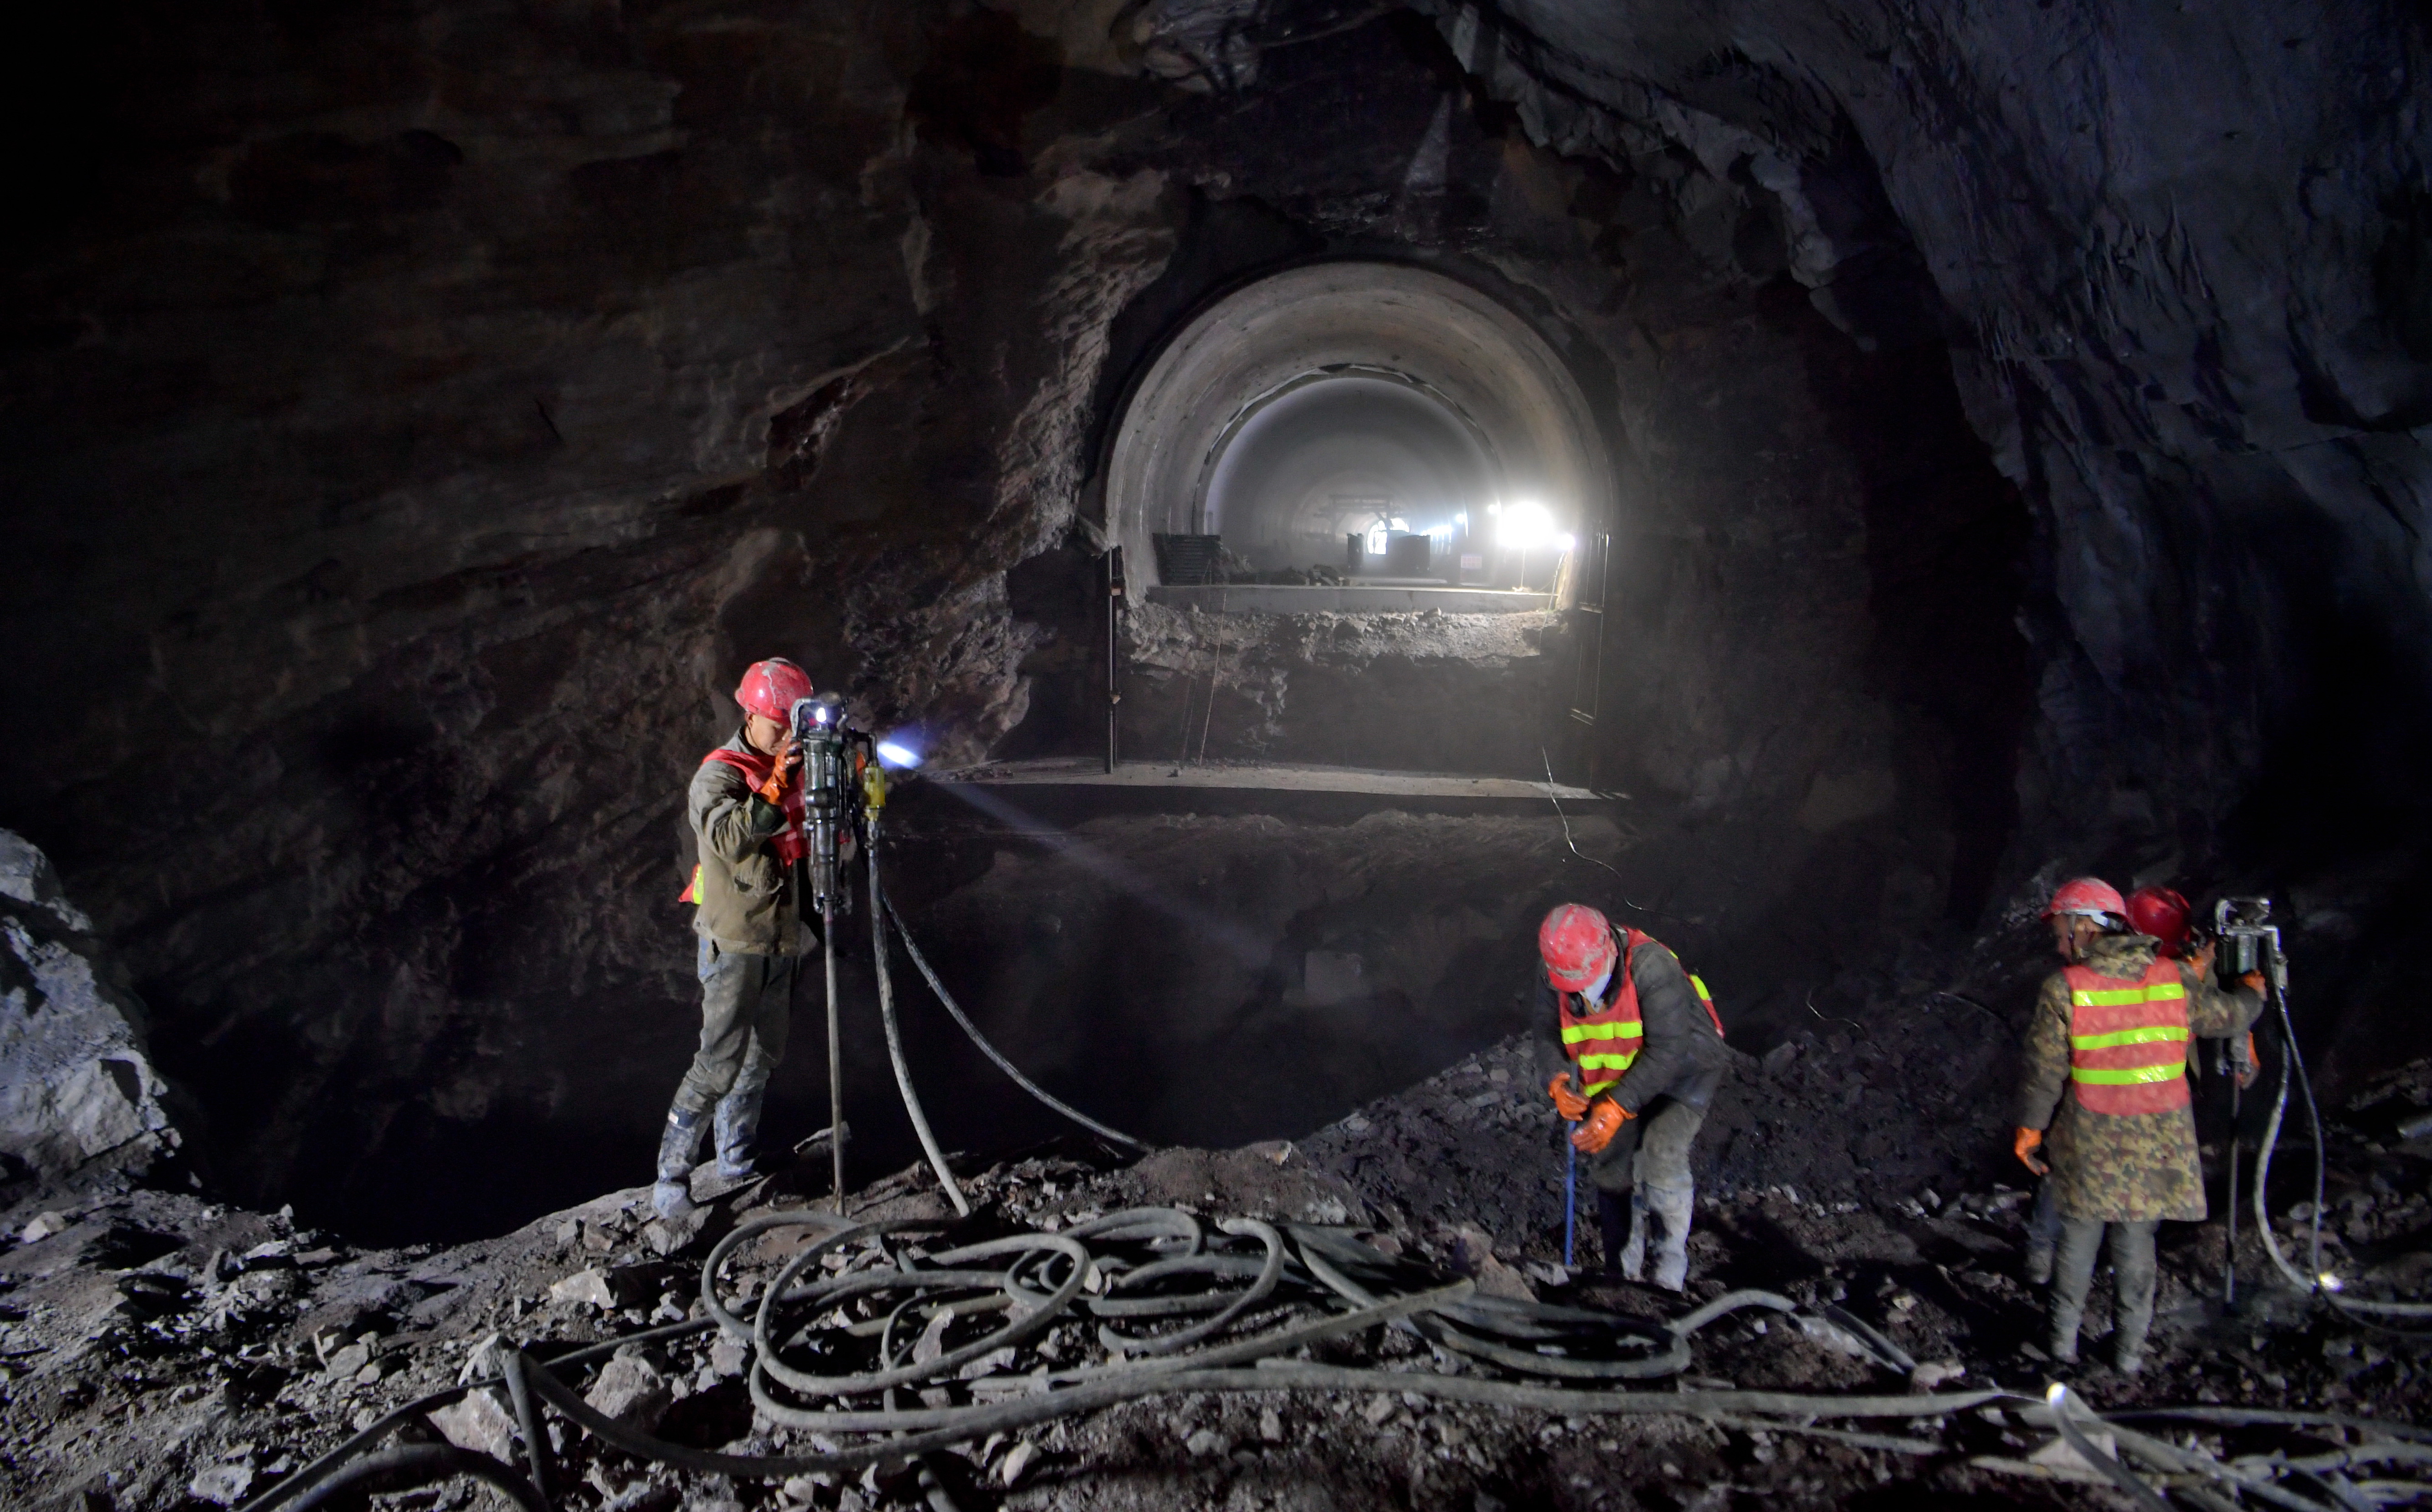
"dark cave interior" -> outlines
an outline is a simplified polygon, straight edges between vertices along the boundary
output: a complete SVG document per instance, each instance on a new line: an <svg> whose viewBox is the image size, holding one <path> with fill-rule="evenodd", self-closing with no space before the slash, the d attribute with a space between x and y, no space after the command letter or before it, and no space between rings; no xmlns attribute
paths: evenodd
<svg viewBox="0 0 2432 1512"><path fill-rule="evenodd" d="M802 8L700 4L146 6L73 18L8 93L27 164L7 248L5 616L0 820L44 849L125 969L208 1179L237 1199L387 1241L485 1235L638 1172L693 1030L683 781L732 723L741 665L784 653L928 757L891 819L886 858L909 919L989 1032L1046 1081L1159 1141L1293 1137L1519 1030L1533 914L1566 897L1631 909L1706 973L1745 1050L1936 987L1984 951L2032 958L2032 900L2070 873L2282 899L2314 1058L2334 1086L2432 1048L2412 983L2432 897L2432 562L2424 544L2431 383L2420 8L2260 7L2124 21L2070 0L2003 19L1765 0L1710 7L968 4ZM1156 583L1153 531L1220 532L1252 573L1337 563L1360 509L1428 529L1526 498L1595 550L1527 605L1358 609L1290 582L1229 608ZM1612 795L1570 815L1583 862L1549 805L956 784L943 773L1104 751L1107 546L1125 547L1117 738L1126 759L1559 778ZM956 1148L1001 1155L1054 1132L929 1016L913 1055ZM857 1161L890 1169L913 1150L878 1075L851 1087ZM865 919L850 928L848 1065L877 1067ZM769 1121L797 1137L824 1119L823 1069L789 1063ZM1357 953L1371 983L1356 1000L1312 1000L1309 952ZM1958 1019L1931 1054L1997 1067L2011 1046Z"/></svg>

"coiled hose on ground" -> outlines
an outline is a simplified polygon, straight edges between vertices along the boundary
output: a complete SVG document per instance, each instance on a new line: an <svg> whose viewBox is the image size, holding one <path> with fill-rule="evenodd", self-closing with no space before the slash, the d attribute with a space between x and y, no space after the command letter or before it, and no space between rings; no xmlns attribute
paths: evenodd
<svg viewBox="0 0 2432 1512"><path fill-rule="evenodd" d="M1924 1419L1997 1403L2021 1403L2026 1420L2072 1432L2055 1412L2101 1424L2082 1406L2000 1390L1845 1396L1744 1390L1639 1390L1624 1384L1678 1376L1697 1331L1744 1307L1801 1311L1790 1299L1759 1290L1729 1293L1669 1323L1479 1294L1472 1284L1380 1252L1342 1230L1229 1218L1211 1224L1175 1208L1119 1212L1060 1232L1022 1231L961 1242L971 1224L931 1218L857 1224L802 1209L742 1222L715 1246L701 1270L702 1317L542 1359L510 1350L495 1375L426 1397L391 1413L239 1510L302 1512L370 1476L427 1481L471 1473L533 1512L549 1512L551 1448L539 1409L550 1408L613 1449L686 1471L766 1480L897 1462L1135 1399L1173 1392L1304 1390L1409 1392L1445 1401L1579 1415L1680 1415L1920 1456L1946 1453L1935 1441L1822 1426L1818 1420ZM674 1443L607 1417L585 1403L573 1373L633 1343L662 1342L720 1329L749 1348L748 1389L760 1419L808 1440L807 1453L742 1455ZM404 1423L482 1387L503 1387L515 1409L527 1463L521 1475L492 1458L446 1446L381 1446ZM2108 1425L2148 1467L2310 1510L2332 1506L2281 1487L2271 1471L2232 1466ZM1383 1327L1408 1330L1432 1346L1430 1366L1411 1356L1401 1369L1331 1364L1309 1357L1311 1348ZM749 1246L803 1227L819 1231L752 1300L721 1293L720 1274ZM1878 1336L1838 1312L1832 1320L1888 1369L1901 1368ZM2249 1414L2255 1420L2335 1421L2318 1414ZM2385 1441L2429 1437L2391 1424Z"/></svg>

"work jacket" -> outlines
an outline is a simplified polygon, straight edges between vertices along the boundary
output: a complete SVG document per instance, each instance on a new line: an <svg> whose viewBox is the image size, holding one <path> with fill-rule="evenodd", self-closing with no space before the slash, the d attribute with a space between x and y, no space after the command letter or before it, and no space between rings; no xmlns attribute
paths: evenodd
<svg viewBox="0 0 2432 1512"><path fill-rule="evenodd" d="M1703 1108L1730 1060L1716 1016L1676 956L1661 943L1632 930L1614 941L1628 964L1618 960L1604 1000L1593 1002L1555 989L1540 966L1536 976L1538 1018L1548 1073L1570 1070L1582 1089L1611 1081L1604 1092L1634 1117L1655 1098L1668 1094ZM1625 984L1634 991L1636 1034L1626 1033L1631 1018L1624 1003ZM1579 1058L1588 1054L1626 1061L1626 1066L1587 1066ZM1622 1033L1579 1036L1579 1028L1608 1026ZM1575 1035L1565 1044L1566 1019Z"/></svg>
<svg viewBox="0 0 2432 1512"><path fill-rule="evenodd" d="M2261 997L2249 989L2223 991L2182 963L2158 957L2155 939L2130 933L2099 936L2089 943L2083 963L2046 978L2027 1033L2017 1124L2049 1132L2045 1147L2057 1207L2066 1218L2099 1221L2199 1220L2207 1213L2183 1065L2192 1039L2241 1034L2261 1010Z"/></svg>
<svg viewBox="0 0 2432 1512"><path fill-rule="evenodd" d="M689 783L686 814L696 837L697 874L691 891L697 932L728 952L768 955L801 954L800 868L780 859L777 841L788 826L785 810L759 798L745 771L718 753L704 759ZM766 767L768 759L752 750L739 731L719 750L749 758L745 764Z"/></svg>

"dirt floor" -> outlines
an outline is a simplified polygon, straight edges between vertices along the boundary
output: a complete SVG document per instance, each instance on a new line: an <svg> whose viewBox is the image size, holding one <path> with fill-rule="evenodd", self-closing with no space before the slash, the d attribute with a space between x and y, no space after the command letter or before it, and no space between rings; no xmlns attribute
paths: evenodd
<svg viewBox="0 0 2432 1512"><path fill-rule="evenodd" d="M650 1218L643 1189L616 1192L481 1244L363 1251L271 1216L136 1187L25 1194L7 1211L0 1262L0 1504L102 1510L242 1504L394 1408L492 1369L502 1338L546 1352L701 1316L700 1268L713 1237L739 1219L801 1203L821 1163L806 1160L674 1227ZM1158 1396L1067 1418L897 1467L764 1482L679 1472L642 1462L554 1418L556 1502L583 1512L901 1505L1107 1508L1651 1508L2127 1505L2015 1403L1829 1427L1708 1410L1626 1419L1442 1402L1417 1391L1257 1390ZM2023 1186L1914 1191L1848 1168L1754 1185L1752 1154L1849 1105L1851 1051L1830 1049L1829 1031L1748 1065L1722 1103L1705 1149L1689 1302L1754 1285L1869 1323L1917 1365L1906 1380L1810 1313L1736 1312L1699 1332L1680 1379L1624 1383L1650 1389L1896 1393L2008 1386L2040 1396L2054 1373L2040 1351L2041 1298L2020 1276ZM1058 1230L1141 1204L1337 1227L1438 1281L1469 1276L1482 1291L1652 1318L1678 1317L1689 1302L1563 1268L1557 1132L1530 1046L1514 1039L1303 1139L1224 1151L1165 1149L1135 1161L1076 1139L971 1175L977 1233ZM2325 1411L2399 1427L2424 1419L2421 1345L2324 1312L2279 1285L2247 1225L2238 1309L2219 1302L2221 1225L2169 1228L2153 1360L2133 1380L2104 1369L2107 1297L2099 1282L2078 1386L2099 1410L2204 1403ZM2332 1141L2322 1263L2359 1294L2407 1295L2432 1268L2432 1143L2410 1123L2432 1100L2432 1067L2415 1066L2340 1110ZM745 1347L714 1332L628 1351L578 1388L675 1442L744 1453L803 1453L824 1441L757 1420L744 1380ZM2331 1453L2362 1431L2181 1427L2171 1440L2223 1455ZM1412 1374L1464 1369L1409 1334L1376 1327L1305 1357ZM489 1395L404 1427L514 1459L513 1420ZM2388 1504L2416 1494L2401 1465L2285 1482L2325 1507ZM935 1182L916 1167L854 1194L856 1220L944 1215ZM2306 1250L2311 1185L2308 1152L2284 1143L2272 1189L2285 1248ZM724 1272L727 1291L763 1287L801 1244L756 1240ZM397 1509L470 1505L490 1496L463 1480L376 1498ZM1578 1262L1594 1264L1593 1223L1583 1223Z"/></svg>

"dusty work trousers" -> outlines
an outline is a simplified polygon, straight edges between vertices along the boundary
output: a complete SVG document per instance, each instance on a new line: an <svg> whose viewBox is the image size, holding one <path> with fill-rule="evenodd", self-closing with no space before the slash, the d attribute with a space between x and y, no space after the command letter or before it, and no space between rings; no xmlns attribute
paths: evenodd
<svg viewBox="0 0 2432 1512"><path fill-rule="evenodd" d="M706 1111L731 1092L758 1093L784 1057L789 1029L791 990L800 957L728 952L705 938L700 942L698 970L703 992L702 1023L698 1050L673 1100L677 1110L698 1114Z"/></svg>
<svg viewBox="0 0 2432 1512"><path fill-rule="evenodd" d="M1624 1122L1606 1148L1586 1161L1590 1184L1598 1191L1624 1196L1642 1182L1651 1186L1674 1184L1690 1181L1689 1151L1705 1115L1704 1100L1694 1100L1666 1095L1649 1101L1642 1115Z"/></svg>
<svg viewBox="0 0 2432 1512"><path fill-rule="evenodd" d="M2129 1355L2140 1355L2153 1321L2156 1281L2155 1240L2158 1220L2109 1223L2063 1216L2054 1270L2052 1314L2052 1348L2056 1357L2072 1358L2099 1250L2107 1228L2115 1287L2115 1351Z"/></svg>

